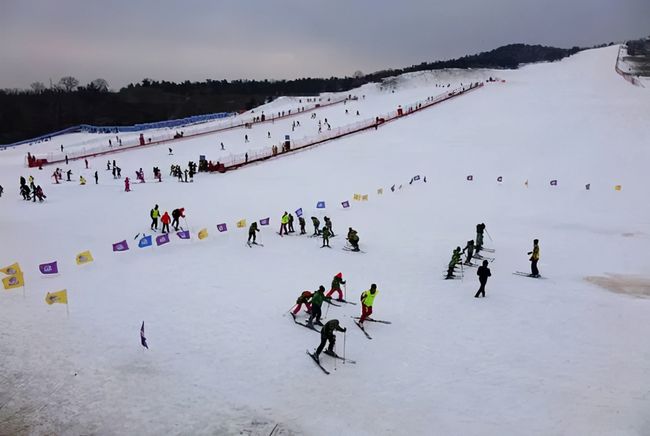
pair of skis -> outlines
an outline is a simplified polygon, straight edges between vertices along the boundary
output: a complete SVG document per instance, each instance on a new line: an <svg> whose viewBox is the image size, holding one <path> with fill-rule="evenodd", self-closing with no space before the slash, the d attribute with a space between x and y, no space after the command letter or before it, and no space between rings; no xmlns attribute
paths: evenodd
<svg viewBox="0 0 650 436"><path fill-rule="evenodd" d="M545 277L540 276L542 275L534 276L530 273L523 272L519 271L513 272L514 275L538 279L543 279L547 278Z"/></svg>
<svg viewBox="0 0 650 436"><path fill-rule="evenodd" d="M315 353L310 353L307 349L306 351L307 355L309 355L314 362L325 374L329 375L330 373L320 362L320 360L316 357ZM338 359L344 361L345 363L356 364L356 361L355 361L339 356L335 353L330 353L326 351L323 353L336 359Z"/></svg>
<svg viewBox="0 0 650 436"><path fill-rule="evenodd" d="M264 247L264 244L262 244L255 242L247 242L248 247L251 248L252 248L254 244L255 245L260 247Z"/></svg>
<svg viewBox="0 0 650 436"><path fill-rule="evenodd" d="M361 330L367 338L367 339L372 340L372 338L365 329L363 325L361 325L359 321L360 317L353 317L355 323ZM392 324L390 321L373 319L371 318L366 318L366 320L364 321L386 324Z"/></svg>

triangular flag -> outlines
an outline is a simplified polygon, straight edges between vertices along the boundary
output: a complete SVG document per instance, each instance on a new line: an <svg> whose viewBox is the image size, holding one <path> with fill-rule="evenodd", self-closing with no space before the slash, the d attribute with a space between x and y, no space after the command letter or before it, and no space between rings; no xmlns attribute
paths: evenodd
<svg viewBox="0 0 650 436"><path fill-rule="evenodd" d="M141 345L146 348L148 349L147 341L145 335L144 321L143 320L142 325L140 331Z"/></svg>
<svg viewBox="0 0 650 436"><path fill-rule="evenodd" d="M177 232L177 236L181 239L190 239L190 234L189 230L185 230Z"/></svg>
<svg viewBox="0 0 650 436"><path fill-rule="evenodd" d="M246 227L246 220L244 219L240 219L236 224L238 228L242 228Z"/></svg>
<svg viewBox="0 0 650 436"><path fill-rule="evenodd" d="M326 207L325 205L325 201L318 201L316 207L316 208L321 209L322 209Z"/></svg>
<svg viewBox="0 0 650 436"><path fill-rule="evenodd" d="M208 231L205 227L204 229L201 229L198 233L198 237L201 241L202 240L208 237ZM225 225L224 226L225 228Z"/></svg>
<svg viewBox="0 0 650 436"><path fill-rule="evenodd" d="M3 278L2 281L4 289L7 290L24 286L24 277L22 271L14 275Z"/></svg>
<svg viewBox="0 0 650 436"><path fill-rule="evenodd" d="M80 265L92 262L94 261L93 257L90 251L88 250L81 253L79 253L76 257L76 261L77 265Z"/></svg>
<svg viewBox="0 0 650 436"><path fill-rule="evenodd" d="M349 201L344 201L341 203L343 208L349 208L350 206Z"/></svg>
<svg viewBox="0 0 650 436"><path fill-rule="evenodd" d="M68 304L67 294L67 290L65 289L60 291L50 293L48 292L45 298L45 302L49 305L56 303L64 304Z"/></svg>
<svg viewBox="0 0 650 436"><path fill-rule="evenodd" d="M142 248L148 247L153 245L152 238L151 234L146 236L143 236L140 240L138 244L139 247Z"/></svg>
<svg viewBox="0 0 650 436"><path fill-rule="evenodd" d="M43 274L48 275L53 274L57 274L58 272L58 267L57 261L41 264L39 266L39 271Z"/></svg>
<svg viewBox="0 0 650 436"><path fill-rule="evenodd" d="M128 244L126 240L124 240L113 244L113 251L116 252L120 252L129 250Z"/></svg>
<svg viewBox="0 0 650 436"><path fill-rule="evenodd" d="M169 234L163 234L156 237L156 242L157 246L160 246L170 242L170 239Z"/></svg>
<svg viewBox="0 0 650 436"><path fill-rule="evenodd" d="M217 228L219 232L223 232L227 231L227 225L226 223L222 223L217 225ZM207 235L207 229L206 231L206 237Z"/></svg>
<svg viewBox="0 0 650 436"><path fill-rule="evenodd" d="M270 218L269 217L259 220L259 224L263 226L268 225L269 225L270 221Z"/></svg>
<svg viewBox="0 0 650 436"><path fill-rule="evenodd" d="M1 272L8 275L14 275L20 272L22 272L20 267L18 263L16 261L15 263L6 267L0 269L0 273Z"/></svg>

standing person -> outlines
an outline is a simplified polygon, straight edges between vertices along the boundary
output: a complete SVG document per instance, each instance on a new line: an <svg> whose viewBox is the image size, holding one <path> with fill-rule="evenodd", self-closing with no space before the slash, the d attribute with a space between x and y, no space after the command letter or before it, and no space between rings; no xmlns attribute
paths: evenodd
<svg viewBox="0 0 650 436"><path fill-rule="evenodd" d="M532 256L530 258L531 264L531 272L530 276L536 278L540 277L539 271L537 266L540 256L539 240L534 238L533 245L534 243L533 250L527 254Z"/></svg>
<svg viewBox="0 0 650 436"><path fill-rule="evenodd" d="M125 184L125 192L130 192L130 181L129 177L126 177L124 182Z"/></svg>
<svg viewBox="0 0 650 436"><path fill-rule="evenodd" d="M106 170L111 170L110 160L107 161L107 166Z"/></svg>
<svg viewBox="0 0 650 436"><path fill-rule="evenodd" d="M2 186L0 184L0 197L2 197L2 194L4 190Z"/></svg>
<svg viewBox="0 0 650 436"><path fill-rule="evenodd" d="M324 295L325 289L321 284L316 292L312 295L311 300L311 313L307 323L309 326L313 327L312 319L316 319L315 324L322 326L323 325L321 321L322 312L321 308L324 300L331 300Z"/></svg>
<svg viewBox="0 0 650 436"><path fill-rule="evenodd" d="M363 322L372 314L373 308L374 300L378 293L376 284L371 284L370 289L363 292L360 298L361 304L362 314L359 320L359 324L363 327Z"/></svg>
<svg viewBox="0 0 650 436"><path fill-rule="evenodd" d="M151 226L151 230L157 230L158 228L158 219L160 216L159 206L156 204L152 210L150 212L150 216L152 220Z"/></svg>
<svg viewBox="0 0 650 436"><path fill-rule="evenodd" d="M467 255L465 263L465 265L471 265L471 261L474 251L474 242L473 240L469 240L464 248L463 247L462 253L466 253L464 252L467 251Z"/></svg>
<svg viewBox="0 0 650 436"><path fill-rule="evenodd" d="M172 223L171 223L175 230L176 231L178 231L179 223L179 218L181 217L185 218L184 212L184 208L180 208L178 209L174 209L172 212L172 219L173 217Z"/></svg>
<svg viewBox="0 0 650 436"><path fill-rule="evenodd" d="M72 170L68 170L66 173L67 177L67 181L70 182L71 180Z"/></svg>
<svg viewBox="0 0 650 436"><path fill-rule="evenodd" d="M288 229L289 233L291 233L295 232L293 225L294 218L292 214L289 213L288 216Z"/></svg>
<svg viewBox="0 0 650 436"><path fill-rule="evenodd" d="M336 340L334 333L334 331L346 332L347 328L341 328L338 319L332 319L326 323L321 331L321 341L314 355L314 359L319 363L319 355L323 350L327 342L329 342L329 345L326 354L335 356L334 348Z"/></svg>
<svg viewBox="0 0 650 436"><path fill-rule="evenodd" d="M491 275L490 269L488 267L488 261L484 260L479 268L478 267L477 276L479 277L480 287L474 297L479 299L479 295L485 296L485 286L488 279Z"/></svg>
<svg viewBox="0 0 650 436"><path fill-rule="evenodd" d="M60 147L61 152L63 152L64 148L64 147L62 144Z"/></svg>
<svg viewBox="0 0 650 436"><path fill-rule="evenodd" d="M257 232L261 231L258 229L257 222L254 222L250 225L248 235L248 239L247 243L250 244L252 238L252 244L256 244L256 232Z"/></svg>
<svg viewBox="0 0 650 436"><path fill-rule="evenodd" d="M324 218L325 224L325 228L326 226L329 230L331 236L333 237L335 236L333 232L331 219L326 216Z"/></svg>
<svg viewBox="0 0 650 436"><path fill-rule="evenodd" d="M311 313L311 303L310 305L309 300L313 295L314 294L310 291L304 291L298 298L296 301L296 305L292 312L293 315L297 315L301 308L303 304L305 305L307 313Z"/></svg>
<svg viewBox="0 0 650 436"><path fill-rule="evenodd" d="M314 228L314 232L313 236L319 236L320 234L320 229L319 231L320 223L320 222L317 217L313 216L311 218Z"/></svg>
<svg viewBox="0 0 650 436"><path fill-rule="evenodd" d="M67 166L69 162L69 161L68 157L69 156L65 155L65 160Z"/></svg>
<svg viewBox="0 0 650 436"><path fill-rule="evenodd" d="M117 167L117 176L119 180L121 177L121 168L119 167Z"/></svg>
<svg viewBox="0 0 650 436"><path fill-rule="evenodd" d="M90 168L88 166L88 161L89 160L85 159L84 158L85 164L86 169Z"/></svg>
<svg viewBox="0 0 650 436"><path fill-rule="evenodd" d="M115 180L117 177L117 169L118 168L114 167L112 169L112 174Z"/></svg>
<svg viewBox="0 0 650 436"><path fill-rule="evenodd" d="M288 235L287 228L287 227L289 220L288 213L285 211L281 218L281 222L280 233L279 231L280 236L283 236L283 232L284 230L284 235Z"/></svg>
<svg viewBox="0 0 650 436"><path fill-rule="evenodd" d="M461 263L461 250L459 246L453 251L451 259L448 266L448 270L447 274L446 279L452 279L455 277L453 273L454 273L455 266L460 263Z"/></svg>
<svg viewBox="0 0 650 436"><path fill-rule="evenodd" d="M301 215L299 218L300 232L301 236L302 235L306 234L305 225L305 220Z"/></svg>
<svg viewBox="0 0 650 436"><path fill-rule="evenodd" d="M343 299L343 294L341 288L341 284L345 284L346 283L342 278L342 274L340 271L338 274L334 276L331 286L331 290L327 293L327 297L332 297L333 293L336 292L338 293L338 301L342 301Z"/></svg>
<svg viewBox="0 0 650 436"><path fill-rule="evenodd" d="M485 230L486 227L484 223L480 223L482 224L477 224L476 229L476 234L477 232L475 246L477 254L482 249L483 245L483 234Z"/></svg>
<svg viewBox="0 0 650 436"><path fill-rule="evenodd" d="M321 247L322 248L326 247L331 248L329 244L330 231L328 227L326 226L324 226L322 230L322 235L323 243Z"/></svg>
<svg viewBox="0 0 650 436"><path fill-rule="evenodd" d="M169 233L169 226L171 219L167 211L166 210L161 218L162 226L162 232L165 233Z"/></svg>
<svg viewBox="0 0 650 436"><path fill-rule="evenodd" d="M223 142L220 143L221 147L221 150L225 150L225 148Z"/></svg>
<svg viewBox="0 0 650 436"><path fill-rule="evenodd" d="M359 244L359 238L357 232L357 231L350 227L348 233L347 238L346 238L352 246L353 247L352 251L360 251Z"/></svg>
<svg viewBox="0 0 650 436"><path fill-rule="evenodd" d="M94 174L95 183L98 184L98 173L96 170Z"/></svg>

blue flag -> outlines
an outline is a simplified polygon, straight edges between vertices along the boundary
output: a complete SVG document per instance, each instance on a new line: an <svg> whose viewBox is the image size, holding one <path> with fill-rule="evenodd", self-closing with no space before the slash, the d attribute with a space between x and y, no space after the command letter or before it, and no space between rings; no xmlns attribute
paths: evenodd
<svg viewBox="0 0 650 436"><path fill-rule="evenodd" d="M139 244L138 243L139 248L144 248L152 245L152 236L150 235L148 236L144 236L144 237L140 239Z"/></svg>
<svg viewBox="0 0 650 436"><path fill-rule="evenodd" d="M301 217L303 215L303 211L302 208L300 208L296 210L295 213L297 217Z"/></svg>
<svg viewBox="0 0 650 436"><path fill-rule="evenodd" d="M316 208L321 209L325 208L326 207L325 205L325 201L321 201L317 202Z"/></svg>

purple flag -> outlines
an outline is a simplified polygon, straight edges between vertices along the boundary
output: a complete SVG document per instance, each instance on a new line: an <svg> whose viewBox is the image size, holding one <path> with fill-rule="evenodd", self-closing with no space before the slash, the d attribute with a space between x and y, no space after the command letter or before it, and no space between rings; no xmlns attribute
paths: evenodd
<svg viewBox="0 0 650 436"><path fill-rule="evenodd" d="M341 203L343 208L347 208L350 207L349 201L344 201Z"/></svg>
<svg viewBox="0 0 650 436"><path fill-rule="evenodd" d="M124 241L118 242L113 244L113 251L116 252L120 252L129 250L129 248L128 244L126 240L122 240Z"/></svg>
<svg viewBox="0 0 650 436"><path fill-rule="evenodd" d="M177 232L177 236L181 239L190 239L190 234L189 230L183 230L185 231L181 231Z"/></svg>
<svg viewBox="0 0 650 436"><path fill-rule="evenodd" d="M259 221L260 225L269 225L270 221L270 218L268 217L263 219L262 219Z"/></svg>
<svg viewBox="0 0 650 436"><path fill-rule="evenodd" d="M58 272L58 268L57 261L53 261L55 262L41 264L39 265L39 269L42 274L47 274L45 275L53 274L57 274Z"/></svg>
<svg viewBox="0 0 650 436"><path fill-rule="evenodd" d="M558 181L554 179L555 180L551 180L550 183L551 186L557 186L558 182Z"/></svg>
<svg viewBox="0 0 650 436"><path fill-rule="evenodd" d="M222 223L217 225L217 228L219 232L223 232L227 231L227 227L226 223Z"/></svg>
<svg viewBox="0 0 650 436"><path fill-rule="evenodd" d="M316 208L320 209L324 209L326 207L325 205L325 201L318 201L316 207Z"/></svg>
<svg viewBox="0 0 650 436"><path fill-rule="evenodd" d="M503 177L502 176L498 176L497 178L497 182L501 183L503 181Z"/></svg>
<svg viewBox="0 0 650 436"><path fill-rule="evenodd" d="M159 247L160 246L170 242L170 239L169 234L163 234L156 237L156 243Z"/></svg>
<svg viewBox="0 0 650 436"><path fill-rule="evenodd" d="M468 180L466 181L473 181L473 175L468 175L466 179Z"/></svg>
<svg viewBox="0 0 650 436"><path fill-rule="evenodd" d="M301 217L303 215L303 211L302 208L300 208L296 210L295 213L297 217Z"/></svg>

